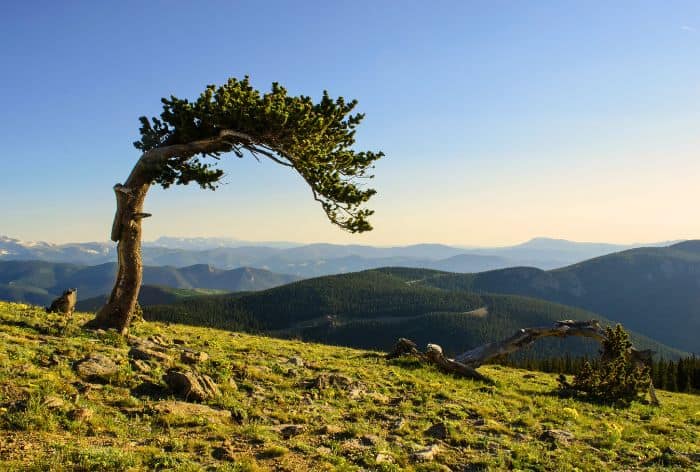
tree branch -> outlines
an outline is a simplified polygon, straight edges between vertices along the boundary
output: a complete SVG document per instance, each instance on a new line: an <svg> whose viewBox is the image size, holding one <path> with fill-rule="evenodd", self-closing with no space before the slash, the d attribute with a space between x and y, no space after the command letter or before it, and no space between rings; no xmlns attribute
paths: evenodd
<svg viewBox="0 0 700 472"><path fill-rule="evenodd" d="M453 360L444 356L442 348L435 344L428 344L425 353L421 353L414 342L401 337L387 355L388 359L409 355L434 364L445 371L465 377L488 381L489 379L476 371L479 366L516 351L533 343L540 338L549 337L566 337L573 336L593 338L600 342L606 339L605 331L596 320L580 321L568 320L556 321L553 326L524 328L519 330L513 335L503 340L482 345L458 355ZM638 366L649 366L654 351L630 348L631 360ZM653 403L658 404L653 384L650 384L649 393Z"/></svg>

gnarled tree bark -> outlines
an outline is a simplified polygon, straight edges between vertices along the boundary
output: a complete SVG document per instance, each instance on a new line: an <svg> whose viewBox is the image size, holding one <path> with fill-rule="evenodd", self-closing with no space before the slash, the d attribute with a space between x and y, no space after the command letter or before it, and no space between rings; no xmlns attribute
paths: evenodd
<svg viewBox="0 0 700 472"><path fill-rule="evenodd" d="M424 361L435 364L442 370L464 377L490 381L476 370L480 366L525 347L544 337L562 337L577 336L593 338L599 341L605 340L605 331L596 320L582 321L565 320L556 322L553 326L522 328L513 335L503 340L482 345L458 355L451 359L444 356L442 348L435 344L428 344L426 352L421 353L414 342L401 337L387 355L389 359L405 355L414 356ZM633 362L638 366L649 365L653 352L649 350L639 350L631 348L630 355ZM650 383L649 393L653 404L659 404L653 384Z"/></svg>
<svg viewBox="0 0 700 472"><path fill-rule="evenodd" d="M95 318L86 324L90 328L115 329L122 334L126 334L133 315L141 285L143 268L141 249L142 220L151 215L143 211L145 199L153 180L154 171L169 159L187 160L198 154L207 154L230 151L236 143L250 143L250 138L244 134L224 129L217 137L188 143L156 148L144 153L137 162L124 184L115 184L114 189L116 200L116 210L110 238L117 243L118 269L116 281L107 302L97 313Z"/></svg>

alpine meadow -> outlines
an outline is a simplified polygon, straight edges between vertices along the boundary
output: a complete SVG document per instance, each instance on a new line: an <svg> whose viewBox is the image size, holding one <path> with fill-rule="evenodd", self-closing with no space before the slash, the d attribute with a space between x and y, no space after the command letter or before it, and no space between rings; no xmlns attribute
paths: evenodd
<svg viewBox="0 0 700 472"><path fill-rule="evenodd" d="M0 76L2 155L0 229L0 471L583 471L700 470L700 255L698 111L700 107L700 4L691 1L530 3L458 2L216 2L185 3L31 2L8 4L0 20L0 48L7 73Z"/></svg>

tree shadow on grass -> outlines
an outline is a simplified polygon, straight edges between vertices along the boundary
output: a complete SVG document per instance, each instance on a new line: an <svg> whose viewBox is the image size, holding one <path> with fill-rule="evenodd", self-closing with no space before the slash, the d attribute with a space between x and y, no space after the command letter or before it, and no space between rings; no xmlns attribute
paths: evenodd
<svg viewBox="0 0 700 472"><path fill-rule="evenodd" d="M145 381L132 389L131 390L131 395L138 398L146 398L154 400L163 400L169 397L171 393L168 388L164 385L149 381Z"/></svg>
<svg viewBox="0 0 700 472"><path fill-rule="evenodd" d="M65 329L63 324L56 324L44 325L39 323L35 324L22 320L19 321L7 320L2 322L3 325L29 330L37 334L47 336L60 336Z"/></svg>

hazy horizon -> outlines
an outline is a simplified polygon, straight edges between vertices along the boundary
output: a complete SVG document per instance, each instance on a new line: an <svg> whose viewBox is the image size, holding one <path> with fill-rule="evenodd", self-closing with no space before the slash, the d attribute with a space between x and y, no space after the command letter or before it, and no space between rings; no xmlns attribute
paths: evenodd
<svg viewBox="0 0 700 472"><path fill-rule="evenodd" d="M138 133L138 116L159 114L161 96L196 97L206 85L248 75L262 92L277 80L292 93L318 97L325 88L331 95L357 99L366 118L357 131L358 149L382 150L388 156L378 162L372 186L379 192L370 202L374 231L356 236L332 227L300 177L273 162L224 155L225 185L214 193L194 187L151 190L146 203L145 240L165 235L208 236L231 234L243 240L313 242L391 246L430 242L464 246L507 246L545 235L559 239L626 244L700 238L696 204L699 198L700 154L700 2L547 2L523 4L484 2L421 2L328 4L320 2L258 4L254 2L182 4L175 8L126 1L111 5L88 2L27 2L7 4L0 24L1 49L7 72L0 77L2 156L0 235L53 242L107 241L115 208L112 185L123 181L140 154L131 146ZM174 34L173 25L187 24L196 34Z"/></svg>
<svg viewBox="0 0 700 472"><path fill-rule="evenodd" d="M231 236L214 235L210 236L186 236L168 234L142 240L146 244L151 244L157 242L159 238L196 239L228 239L241 243L249 243L259 245L266 243L275 244L305 245L322 244L353 245L363 245L386 248L419 245L443 245L466 249L489 249L516 246L536 240L562 241L579 244L604 244L624 246L636 246L666 244L673 244L679 241L690 239L700 239L696 238L644 241L589 241L575 240L546 236L535 236L509 244L479 245L464 243L447 243L439 241L421 241L410 243L367 244L353 241L336 243L327 241L316 240L304 241L276 240L252 240ZM46 243L60 245L75 243L75 244L90 243L112 243L108 238L87 240L53 241L55 240L22 238L15 235L0 233L0 237L6 237L19 240L26 243Z"/></svg>

